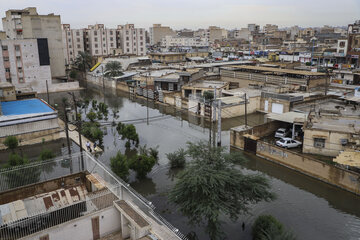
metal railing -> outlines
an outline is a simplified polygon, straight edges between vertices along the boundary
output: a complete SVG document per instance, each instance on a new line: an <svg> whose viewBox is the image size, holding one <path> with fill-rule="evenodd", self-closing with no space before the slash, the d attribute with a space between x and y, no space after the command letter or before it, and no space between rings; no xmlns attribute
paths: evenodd
<svg viewBox="0 0 360 240"><path fill-rule="evenodd" d="M55 179L71 174L83 172L90 172L99 182L104 183L108 190L106 194L92 197L92 193L87 194L91 199L68 206L50 211L37 213L24 219L19 220L0 225L0 239L16 239L77 218L105 208L114 204L103 200L99 201L107 203L99 208L90 208L90 203L95 201L101 197L107 196L118 199L123 199L130 202L138 207L143 213L157 222L165 226L175 234L180 239L188 239L178 229L173 226L155 211L155 206L148 200L136 191L127 183L118 177L105 165L86 152L78 153L68 155L45 161L34 162L29 164L0 170L0 192L9 191L13 189L25 186Z"/></svg>

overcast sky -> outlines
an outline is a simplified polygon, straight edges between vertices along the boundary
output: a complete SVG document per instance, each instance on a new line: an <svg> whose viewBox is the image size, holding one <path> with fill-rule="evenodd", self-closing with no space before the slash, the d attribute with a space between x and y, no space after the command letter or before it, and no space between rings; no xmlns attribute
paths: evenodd
<svg viewBox="0 0 360 240"><path fill-rule="evenodd" d="M95 23L104 23L106 27L115 27L119 24L134 23L136 27L149 27L154 23L160 23L171 27L175 29L188 28L194 29L211 25L221 26L229 29L245 27L249 23L256 23L262 25L269 23L276 24L282 27L296 25L304 27L329 25L338 26L345 26L360 18L360 0L262 0L251 0L247 1L239 0L124 0L12 0L0 0L1 17L5 16L5 11L9 9L20 9L31 6L37 8L39 14L55 13L61 15L62 23L70 23L72 28L82 28Z"/></svg>

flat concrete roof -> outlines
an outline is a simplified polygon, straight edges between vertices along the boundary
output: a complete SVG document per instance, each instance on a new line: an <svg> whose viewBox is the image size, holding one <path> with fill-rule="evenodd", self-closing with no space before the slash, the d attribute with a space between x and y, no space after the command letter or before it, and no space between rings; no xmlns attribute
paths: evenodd
<svg viewBox="0 0 360 240"><path fill-rule="evenodd" d="M250 70L268 72L280 73L289 74L299 75L310 76L325 76L325 73L314 72L299 70L285 69L273 68L269 67L265 67L253 66L246 65L244 66L234 66L234 68L242 69L246 70Z"/></svg>
<svg viewBox="0 0 360 240"><path fill-rule="evenodd" d="M298 122L303 123L305 122L307 118L307 114L295 112L288 112L280 114L274 113L270 113L265 116L269 119L280 121L282 122L293 123Z"/></svg>

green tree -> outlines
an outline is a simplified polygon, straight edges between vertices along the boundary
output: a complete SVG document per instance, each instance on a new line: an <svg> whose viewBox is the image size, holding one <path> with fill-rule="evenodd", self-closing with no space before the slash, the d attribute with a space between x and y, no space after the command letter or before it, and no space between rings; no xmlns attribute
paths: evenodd
<svg viewBox="0 0 360 240"><path fill-rule="evenodd" d="M244 175L241 170L236 168L235 163L243 163L244 161L238 154L230 153L226 153L225 147L213 147L206 142L199 142L195 143L188 143L187 155L193 159L187 165L185 169L179 174L177 182L169 194L169 200L177 205L182 213L189 218L190 223L200 225L206 223L206 231L211 239L222 239L224 236L219 219L220 214L228 216L231 220L236 221L239 215L248 213L250 209L248 205L257 203L261 201L269 201L274 199L274 195L270 191L270 185L267 179L260 175Z"/></svg>
<svg viewBox="0 0 360 240"><path fill-rule="evenodd" d="M129 173L129 169L127 157L119 152L118 152L116 156L110 158L110 165L113 172L122 179L126 181L128 177Z"/></svg>
<svg viewBox="0 0 360 240"><path fill-rule="evenodd" d="M132 124L128 124L128 125L120 123L118 123L117 128L116 128L120 136L121 134L123 139L128 139L128 142L132 141L134 144L135 142L137 146L139 143L139 137L136 131L136 129L134 125ZM129 145L128 143L127 145Z"/></svg>
<svg viewBox="0 0 360 240"><path fill-rule="evenodd" d="M214 92L212 91L205 91L203 94L203 95L205 99L205 100L210 101L208 100L213 100L214 98Z"/></svg>
<svg viewBox="0 0 360 240"><path fill-rule="evenodd" d="M184 149L180 148L180 149L173 153L170 153L166 154L167 157L170 163L170 167L173 168L181 168L185 166L186 160L186 151Z"/></svg>
<svg viewBox="0 0 360 240"><path fill-rule="evenodd" d="M52 159L56 157L56 155L49 149L44 149L40 152L39 159L40 160L42 161Z"/></svg>
<svg viewBox="0 0 360 240"><path fill-rule="evenodd" d="M98 140L100 145L102 145L103 141L103 133L100 128L100 124L97 122L86 122L83 124L82 131L82 132L84 136L92 141L96 141Z"/></svg>
<svg viewBox="0 0 360 240"><path fill-rule="evenodd" d="M7 136L4 142L4 145L14 153L15 150L18 146L18 139L14 136Z"/></svg>
<svg viewBox="0 0 360 240"><path fill-rule="evenodd" d="M86 76L86 71L90 69L91 67L92 62L92 58L90 54L86 52L79 52L79 53L76 58L74 64L77 69L83 73L83 79L86 79L85 74Z"/></svg>
<svg viewBox="0 0 360 240"><path fill-rule="evenodd" d="M104 75L108 77L115 77L123 75L121 63L117 61L109 61L105 66L105 73Z"/></svg>
<svg viewBox="0 0 360 240"><path fill-rule="evenodd" d="M153 156L146 154L136 154L130 161L130 165L129 163L130 168L134 170L137 173L137 177L140 178L145 178L147 174L151 171L156 162L156 161Z"/></svg>
<svg viewBox="0 0 360 240"><path fill-rule="evenodd" d="M96 117L97 119L97 114L95 112L91 111L87 114L87 118L92 122L95 122Z"/></svg>
<svg viewBox="0 0 360 240"><path fill-rule="evenodd" d="M71 79L76 79L77 75L77 71L73 70L71 70L69 76Z"/></svg>
<svg viewBox="0 0 360 240"><path fill-rule="evenodd" d="M253 225L252 230L253 240L295 240L296 238L292 232L285 230L284 226L274 217L270 215L260 215L256 220Z"/></svg>

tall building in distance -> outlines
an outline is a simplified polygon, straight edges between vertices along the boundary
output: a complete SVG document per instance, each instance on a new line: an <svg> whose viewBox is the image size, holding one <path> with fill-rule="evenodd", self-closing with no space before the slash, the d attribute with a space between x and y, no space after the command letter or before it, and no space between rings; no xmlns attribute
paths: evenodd
<svg viewBox="0 0 360 240"><path fill-rule="evenodd" d="M162 24L153 24L153 27L150 27L149 31L150 39L150 45L159 45L164 37L169 36L176 36L176 32L171 29L172 28L165 26L160 25Z"/></svg>
<svg viewBox="0 0 360 240"><path fill-rule="evenodd" d="M70 29L70 24L62 24L62 32L63 44L65 60L65 63L68 64L72 63L80 52L84 52L84 31L80 29Z"/></svg>
<svg viewBox="0 0 360 240"><path fill-rule="evenodd" d="M130 55L137 55L141 56L146 55L146 36L145 29L143 28L135 28L134 24L128 24L124 25L119 25L117 31L119 31L120 42L123 53L123 54Z"/></svg>
<svg viewBox="0 0 360 240"><path fill-rule="evenodd" d="M116 29L108 29L104 27L104 24L97 24L93 25L89 25L87 29L84 30L85 47L85 51L89 52L91 56L106 56L110 54L112 48L116 48L117 47L116 34Z"/></svg>
<svg viewBox="0 0 360 240"><path fill-rule="evenodd" d="M2 20L4 32L5 31L8 39L33 39L46 38L48 43L50 61L51 73L52 77L65 76L65 58L63 57L64 53L62 39L61 22L60 15L54 15L53 13L46 15L38 15L36 8L31 7L20 10L10 10L6 11L6 16Z"/></svg>

